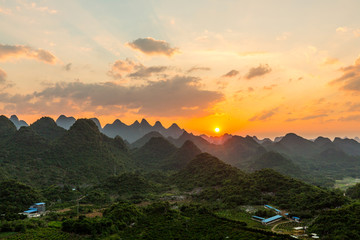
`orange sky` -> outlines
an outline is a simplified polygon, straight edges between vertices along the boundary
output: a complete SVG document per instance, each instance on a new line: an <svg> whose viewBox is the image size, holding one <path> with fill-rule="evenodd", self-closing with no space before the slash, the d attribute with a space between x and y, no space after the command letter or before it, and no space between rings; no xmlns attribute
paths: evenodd
<svg viewBox="0 0 360 240"><path fill-rule="evenodd" d="M293 132L309 138L320 136L360 137L360 16L358 12L360 5L358 1L321 1L312 2L280 0L275 2L265 1L164 1L108 1L104 2L79 0L73 1L18 1L2 0L0 7L0 112L7 116L14 114L30 123L42 116L50 116L55 119L61 114L77 117L98 117L103 125L118 119L128 124L145 117L152 124L159 119L167 128L174 122L191 132L213 134L215 126L221 129L220 134L226 133L264 137L273 137Z"/></svg>

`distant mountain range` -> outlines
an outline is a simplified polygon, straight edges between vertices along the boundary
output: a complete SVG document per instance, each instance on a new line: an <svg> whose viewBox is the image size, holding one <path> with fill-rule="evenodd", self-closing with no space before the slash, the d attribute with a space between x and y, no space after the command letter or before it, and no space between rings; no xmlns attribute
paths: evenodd
<svg viewBox="0 0 360 240"><path fill-rule="evenodd" d="M132 125L127 125L118 120L106 125L102 128L98 119L77 119L62 115L55 121L48 117L43 117L29 126L14 115L9 119L2 115L0 119L0 162L4 167L0 167L0 175L4 177L14 174L18 176L27 176L33 179L41 178L41 174L32 172L31 166L39 165L45 175L53 174L52 178L55 183L67 175L72 176L79 176L79 178L69 177L72 181L85 181L90 176L94 179L98 179L112 172L123 171L127 169L158 170L172 170L181 169L194 157L201 152L206 152L237 168L250 172L266 168L270 168L287 175L298 178L311 183L323 186L332 186L336 180L345 177L360 177L360 143L353 139L335 138L332 142L329 138L319 137L314 140L306 139L293 133L289 133L272 141L271 139L259 139L255 136L249 136L245 137L227 134L220 137L197 136L182 129L175 123L166 129L159 121L152 126L144 119L140 122L136 121ZM82 176L83 171L89 172L86 176ZM15 167L26 166L26 168Z"/></svg>
<svg viewBox="0 0 360 240"><path fill-rule="evenodd" d="M119 120L120 119L115 120L112 124L107 124L102 128L100 121L96 118L91 118L99 129L103 133L109 137L115 138L113 137L118 136L131 143L134 142L148 133L155 131L161 134L166 137L170 136L176 138L182 134L184 130L180 128L177 124L173 124L167 129L158 121L152 126L148 123L146 119L142 119L140 123L136 120L133 124L127 125ZM61 115L56 121L57 125L64 128L68 130L75 123L76 119L73 117L68 117Z"/></svg>

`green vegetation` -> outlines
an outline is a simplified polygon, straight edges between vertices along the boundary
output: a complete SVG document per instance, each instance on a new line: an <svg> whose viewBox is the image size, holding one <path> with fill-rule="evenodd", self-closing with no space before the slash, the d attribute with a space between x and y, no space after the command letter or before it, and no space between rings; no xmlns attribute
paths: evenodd
<svg viewBox="0 0 360 240"><path fill-rule="evenodd" d="M263 229L270 230L271 226L261 224L260 222L254 221L251 217L255 215L259 216L256 212L251 214L243 210L243 209L236 208L234 209L227 209L219 210L214 213L219 216L227 219L244 222L246 223L248 227L259 229ZM258 209L264 209L263 205ZM274 215L273 211L271 216L275 216Z"/></svg>
<svg viewBox="0 0 360 240"><path fill-rule="evenodd" d="M67 131L59 128L51 118L42 118L29 127L22 127L17 131L13 123L4 117L0 117L0 236L9 239L185 239L271 239L291 239L285 235L278 235L271 230L272 226L265 226L251 219L252 215L271 217L276 213L263 208L263 204L269 204L300 218L306 224L312 221L311 230L328 239L358 237L356 233L360 206L353 201L360 198L360 184L347 188L346 197L340 189L328 189L312 185L291 177L303 172L308 182L317 182L321 178L313 178L314 174L303 169L322 165L329 174L342 164L334 160L341 156L347 169L358 160L340 151L340 144L335 150L324 147L329 141L322 145L297 138L292 134L283 141L268 148L282 152L268 152L250 137L235 137L220 145L207 144L204 139L185 133L178 140L147 136L149 140L139 142L137 148L132 149L118 136L113 139L102 134L92 120L80 119ZM24 215L18 214L34 203L46 201L48 213L39 219L24 219ZM227 164L208 153L202 153L196 145L187 138L193 139L212 152L221 155L228 153L227 160L234 165ZM294 223L282 223L274 230L289 234ZM341 143L344 150L355 152L354 148ZM233 165L245 168L248 172L238 169ZM306 150L310 150L303 156L297 155ZM316 153L322 155L314 161ZM322 178L325 183L330 179Z"/></svg>
<svg viewBox="0 0 360 240"><path fill-rule="evenodd" d="M351 198L356 199L360 199L360 183L357 183L357 184L353 186L348 188L346 191L346 195L350 197Z"/></svg>
<svg viewBox="0 0 360 240"><path fill-rule="evenodd" d="M13 180L8 180L6 181L0 182L0 213L5 213L5 219L10 217L15 219L21 217L16 213L26 210L32 204L41 199L39 193L30 187L21 183L17 182Z"/></svg>
<svg viewBox="0 0 360 240"><path fill-rule="evenodd" d="M190 190L198 187L202 187L202 191L193 197L198 200L222 203L231 208L240 205L258 205L270 203L274 204L280 208L295 212L301 212L302 216L306 216L322 209L338 207L342 205L348 201L340 191L331 191L310 185L289 177L287 177L269 169L262 170L249 174L243 172L222 162L209 154L204 153L199 155L187 165L185 169L180 171L174 175L174 182L182 189Z"/></svg>
<svg viewBox="0 0 360 240"><path fill-rule="evenodd" d="M63 230L69 232L74 232L80 234L88 234L106 236L115 234L123 239L223 239L227 238L234 239L290 239L288 236L275 234L264 230L248 228L244 222L230 220L218 217L202 206L196 205L185 205L175 208L166 202L158 202L143 208L141 208L125 203L120 203L113 206L104 213L104 218L100 219L92 219L80 218L77 220L66 220L63 224Z"/></svg>
<svg viewBox="0 0 360 240"><path fill-rule="evenodd" d="M337 188L344 191L351 187L352 187L357 184L360 183L360 179L358 178L347 177L340 180L336 180L336 182L334 186L334 188Z"/></svg>
<svg viewBox="0 0 360 240"><path fill-rule="evenodd" d="M328 210L323 212L314 222L310 227L309 232L314 232L320 235L321 239L327 240L328 239L360 239L360 222L359 218L360 214L360 203L353 203L353 204L336 209Z"/></svg>

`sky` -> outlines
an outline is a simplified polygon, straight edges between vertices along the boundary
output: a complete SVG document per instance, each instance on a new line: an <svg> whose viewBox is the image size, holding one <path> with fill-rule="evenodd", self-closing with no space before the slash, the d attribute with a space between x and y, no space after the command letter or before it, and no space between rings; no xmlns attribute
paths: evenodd
<svg viewBox="0 0 360 240"><path fill-rule="evenodd" d="M308 138L320 136L338 137L351 137L360 136L360 24L360 1L320 0L316 1L268 0L251 1L213 0L180 1L124 0L118 1L72 0L52 1L0 0L0 113L9 116L14 114L31 124L42 116L49 116L55 119L61 114L78 118L97 117L103 125L118 119L127 124L146 118L152 125L159 119L166 128L175 122L192 133L213 135L227 133L242 135L256 135L260 137L273 137L292 132ZM219 133L213 132L216 127L220 129Z"/></svg>

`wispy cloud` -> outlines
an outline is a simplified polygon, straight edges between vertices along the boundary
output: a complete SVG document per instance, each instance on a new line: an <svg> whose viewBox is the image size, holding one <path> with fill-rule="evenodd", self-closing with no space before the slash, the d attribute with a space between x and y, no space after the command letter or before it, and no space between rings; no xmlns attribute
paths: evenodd
<svg viewBox="0 0 360 240"><path fill-rule="evenodd" d="M285 121L290 122L301 120L309 120L323 118L328 116L328 114L311 114L313 115L304 116L306 117L294 118L290 118Z"/></svg>
<svg viewBox="0 0 360 240"><path fill-rule="evenodd" d="M323 63L325 65L331 65L335 64L339 62L339 59L335 58L326 58Z"/></svg>
<svg viewBox="0 0 360 240"><path fill-rule="evenodd" d="M260 113L256 115L249 119L249 121L262 121L270 119L278 110L278 106L277 108L275 108L268 110L263 111Z"/></svg>
<svg viewBox="0 0 360 240"><path fill-rule="evenodd" d="M120 79L124 76L142 67L142 64L138 63L135 62L129 59L124 59L126 60L118 60L113 64L111 69L108 73L108 75L113 77L115 79Z"/></svg>
<svg viewBox="0 0 360 240"><path fill-rule="evenodd" d="M239 74L239 71L236 70L232 70L223 75L223 77L233 77Z"/></svg>
<svg viewBox="0 0 360 240"><path fill-rule="evenodd" d="M138 78L144 78L152 76L153 73L159 73L163 72L169 68L165 66L155 66L149 67L141 66L140 69L135 72L131 73L128 75L129 77Z"/></svg>
<svg viewBox="0 0 360 240"><path fill-rule="evenodd" d="M160 73L165 71L170 67L164 66L153 66L147 67L140 63L133 61L129 59L124 59L126 60L117 60L113 65L111 69L108 73L108 75L113 77L115 79L121 79L125 77L134 78L146 78L150 77L154 74Z"/></svg>
<svg viewBox="0 0 360 240"><path fill-rule="evenodd" d="M13 58L30 58L47 63L51 64L55 64L56 62L56 58L51 52L41 49L33 49L32 47L21 45L6 45L0 44L0 60L4 61L5 60Z"/></svg>
<svg viewBox="0 0 360 240"><path fill-rule="evenodd" d="M342 76L336 79L335 79L330 82L331 85L342 84L342 85L341 89L345 90L354 91L360 91L360 58L358 58L355 62L355 64L353 65L342 68L340 70L343 74Z"/></svg>
<svg viewBox="0 0 360 240"><path fill-rule="evenodd" d="M360 29L358 28L354 28L343 26L342 27L338 27L336 30L336 31L338 34L342 34L351 33L355 38L360 37Z"/></svg>
<svg viewBox="0 0 360 240"><path fill-rule="evenodd" d="M170 44L165 41L161 40L157 40L153 38L149 37L145 38L139 38L133 41L134 42L127 43L127 45L134 49L139 51L147 55L162 55L169 56L169 57L179 52L178 48L174 48L170 46Z"/></svg>
<svg viewBox="0 0 360 240"><path fill-rule="evenodd" d="M193 67L191 68L186 72L189 73L196 71L208 71L212 70L208 67Z"/></svg>
<svg viewBox="0 0 360 240"><path fill-rule="evenodd" d="M1 69L0 70L0 84L4 84L6 81L7 75L5 71Z"/></svg>
<svg viewBox="0 0 360 240"><path fill-rule="evenodd" d="M262 76L266 74L271 72L272 70L269 66L268 64L263 65L261 64L257 67L255 67L251 68L246 76L247 79L251 79L257 77Z"/></svg>
<svg viewBox="0 0 360 240"><path fill-rule="evenodd" d="M71 71L72 67L72 63L69 63L67 64L63 67L65 71Z"/></svg>

